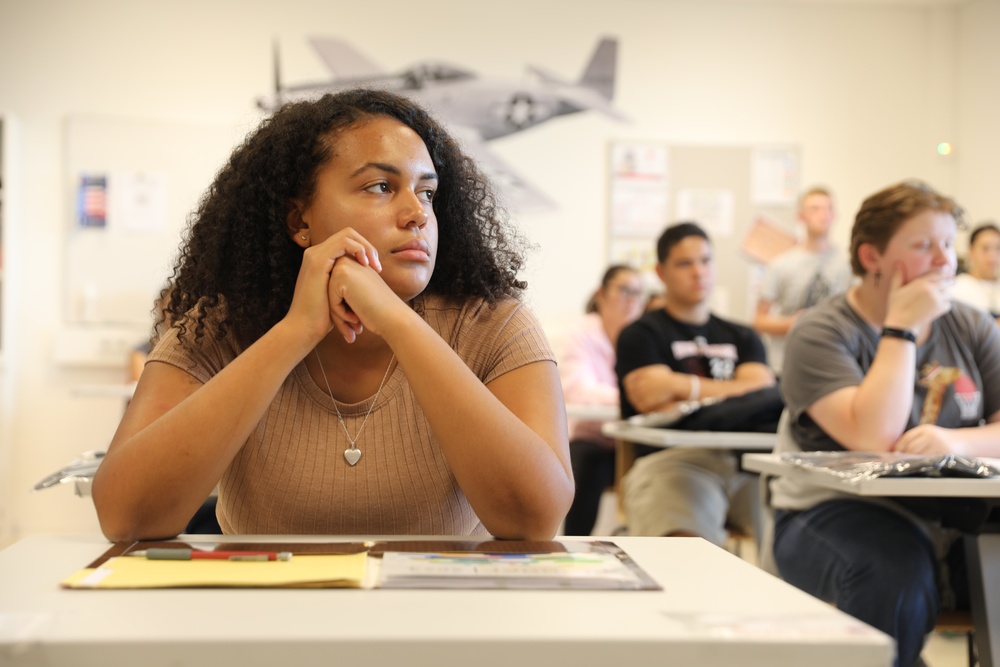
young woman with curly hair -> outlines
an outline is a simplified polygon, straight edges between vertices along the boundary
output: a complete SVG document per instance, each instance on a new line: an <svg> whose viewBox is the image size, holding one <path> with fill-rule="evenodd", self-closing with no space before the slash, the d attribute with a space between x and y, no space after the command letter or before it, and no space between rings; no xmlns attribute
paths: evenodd
<svg viewBox="0 0 1000 667"><path fill-rule="evenodd" d="M198 207L172 277L166 315L174 324L157 344L94 482L93 496L104 533L112 541L177 535L216 483L219 488L218 518L226 533L423 534L490 534L507 538L547 538L553 536L574 495L562 398L553 355L537 321L517 299L522 255L485 178L437 122L407 99L385 92L358 89L282 108L235 150Z"/></svg>

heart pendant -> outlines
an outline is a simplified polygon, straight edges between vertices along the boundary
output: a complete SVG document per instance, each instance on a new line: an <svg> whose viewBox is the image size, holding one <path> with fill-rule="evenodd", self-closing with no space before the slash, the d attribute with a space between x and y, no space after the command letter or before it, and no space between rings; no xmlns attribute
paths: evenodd
<svg viewBox="0 0 1000 667"><path fill-rule="evenodd" d="M344 451L344 457L350 466L355 466L360 459L362 454L361 450L356 448L349 448Z"/></svg>

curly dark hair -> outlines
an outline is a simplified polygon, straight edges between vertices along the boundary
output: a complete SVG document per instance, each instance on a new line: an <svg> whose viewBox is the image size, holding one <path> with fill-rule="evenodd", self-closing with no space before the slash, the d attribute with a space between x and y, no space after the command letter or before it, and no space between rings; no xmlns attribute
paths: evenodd
<svg viewBox="0 0 1000 667"><path fill-rule="evenodd" d="M239 344L246 348L288 313L304 250L290 239L286 220L294 199L308 203L315 193L317 172L335 155L337 134L366 119L382 115L393 118L413 129L423 139L440 180L433 204L439 232L437 261L426 292L459 299L479 297L494 305L500 297L516 295L527 286L516 277L524 262L524 242L511 226L488 179L438 122L411 100L382 90L358 89L323 96L319 100L286 104L251 133L231 155L193 212L170 281L161 296L166 306L158 321L176 322L183 341L193 328L194 341L204 334L206 317L218 319L217 337L223 338L231 328Z"/></svg>

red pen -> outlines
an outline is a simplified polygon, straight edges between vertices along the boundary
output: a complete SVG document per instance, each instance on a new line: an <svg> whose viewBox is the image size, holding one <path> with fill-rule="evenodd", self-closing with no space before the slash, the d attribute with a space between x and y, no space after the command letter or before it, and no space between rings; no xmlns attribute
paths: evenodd
<svg viewBox="0 0 1000 667"><path fill-rule="evenodd" d="M188 548L152 548L150 549L130 552L126 555L135 556L142 556L150 560L178 560L209 559L239 561L257 561L290 560L293 555L289 552L230 551L213 551L195 550Z"/></svg>

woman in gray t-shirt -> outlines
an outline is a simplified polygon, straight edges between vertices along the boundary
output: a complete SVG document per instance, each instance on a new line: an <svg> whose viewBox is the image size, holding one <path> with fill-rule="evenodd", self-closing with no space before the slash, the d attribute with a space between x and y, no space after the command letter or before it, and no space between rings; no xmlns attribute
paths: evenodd
<svg viewBox="0 0 1000 667"><path fill-rule="evenodd" d="M948 299L957 263L953 244L961 211L954 201L919 183L905 182L878 192L864 201L851 233L851 266L861 282L802 317L788 339L781 384L788 414L777 450L853 450L997 456L1000 452L1000 348L1000 332L986 315ZM895 637L898 666L918 664L925 635L933 628L941 603L937 584L939 555L920 518L888 501L874 502L823 492L783 479L772 482L773 504L776 510L774 557L782 578L815 595L836 602L839 608Z"/></svg>

